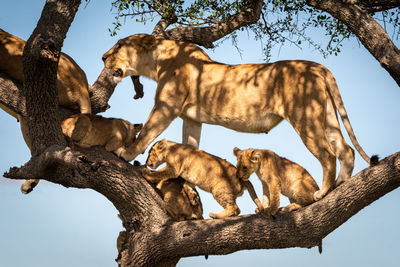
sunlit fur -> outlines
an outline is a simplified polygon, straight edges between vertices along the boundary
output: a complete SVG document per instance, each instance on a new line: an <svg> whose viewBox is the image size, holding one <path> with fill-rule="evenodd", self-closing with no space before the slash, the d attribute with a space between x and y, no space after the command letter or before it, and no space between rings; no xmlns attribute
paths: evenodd
<svg viewBox="0 0 400 267"><path fill-rule="evenodd" d="M319 188L312 176L301 166L285 158L280 157L272 151L268 150L249 149L241 150L235 147L234 154L237 158L237 175L239 179L248 179L252 173L256 173L261 181L263 186L263 204L264 211L273 215L277 212L280 205L280 193L288 197L291 204L281 209L283 211L292 211L304 206L308 205L314 202L314 194Z"/></svg>
<svg viewBox="0 0 400 267"><path fill-rule="evenodd" d="M180 178L168 179L164 179L160 181L154 181L156 188L160 190L168 212L176 221L188 220L203 219L202 212L203 214L202 204L199 196L197 191L193 187L185 185L185 180L179 177Z"/></svg>
<svg viewBox="0 0 400 267"><path fill-rule="evenodd" d="M354 165L354 151L343 138L337 116L338 111L354 146L364 159L369 162L369 158L358 143L350 124L334 76L323 66L314 62L298 60L280 61L274 63L230 65L212 61L204 51L195 45L189 43L157 39L153 36L144 34L136 34L123 39L102 56L106 67L112 70L117 80L130 75L140 75L148 77L158 82L154 107L142 131L135 142L120 155L130 161L143 152L154 139L161 134L176 117L183 118L183 142L199 146L201 123L216 124L241 132L262 133L268 132L285 119L292 125L305 145L321 164L323 169L323 180L321 189L314 194L315 199L320 199L335 185L336 169L336 159L340 160L340 169L337 183L341 183L351 176Z"/></svg>
<svg viewBox="0 0 400 267"><path fill-rule="evenodd" d="M88 89L89 89L86 75L84 72L72 58L62 52L60 58L58 65L57 78L58 100L59 104L66 107L74 109L79 109L81 113L91 113L91 106ZM22 58L23 52L25 45L25 41L0 29L0 72L4 73L17 82L22 85L24 81ZM27 122L23 117L1 104L0 107L1 108L14 117L20 122L21 130L25 141L28 147L31 148L31 143L28 134ZM37 184L40 181L36 179L29 179L21 187L21 191L26 194L30 192Z"/></svg>
<svg viewBox="0 0 400 267"><path fill-rule="evenodd" d="M242 195L244 190L249 188L247 184L243 184L241 180L236 177L236 168L228 162L220 158L200 150L190 145L178 144L164 139L155 143L151 149L145 165L155 168L164 163L168 164L164 168L158 171L151 171L145 168L143 174L148 180L153 182L171 178L182 177L190 186L197 186L201 189L212 194L215 200L225 209L218 213L209 213L210 217L215 218L223 218L230 216L238 215L240 210L236 203L236 198Z"/></svg>
<svg viewBox="0 0 400 267"><path fill-rule="evenodd" d="M74 109L79 109L81 113L91 113L91 107L88 89L89 89L86 75L76 62L69 56L63 53L61 54L58 66L57 77L58 101L60 105ZM23 74L22 59L23 50L25 46L25 41L0 29L0 71L6 74L11 78L23 85L24 78Z"/></svg>
<svg viewBox="0 0 400 267"><path fill-rule="evenodd" d="M142 129L142 124L132 124L125 120L113 118L105 118L99 115L83 114L75 114L64 120L61 124L62 131L65 136L69 137L74 144L81 147L104 146L107 151L111 151L118 155L120 149L133 143L136 138L137 133Z"/></svg>

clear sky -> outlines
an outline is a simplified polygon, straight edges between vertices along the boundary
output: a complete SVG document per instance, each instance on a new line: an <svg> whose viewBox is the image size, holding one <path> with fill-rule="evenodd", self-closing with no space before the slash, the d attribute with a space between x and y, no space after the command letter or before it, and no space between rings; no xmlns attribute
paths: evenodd
<svg viewBox="0 0 400 267"><path fill-rule="evenodd" d="M116 241L119 231L123 230L115 208L106 198L92 190L72 189L42 181L32 193L24 196L20 191L20 182L0 177L0 266L19 267L81 266L90 267L117 266L114 260L117 256ZM396 189L364 209L324 239L322 255L318 254L317 248L243 251L226 256L195 257L182 259L177 266L220 266L224 264L231 266L378 266L399 266L400 215L398 211L400 191ZM301 49L288 46L273 51L272 61L287 59L305 59L318 62L330 69L336 78L346 109L359 142L368 155L377 154L383 158L400 150L400 117L399 109L400 89L374 58L356 40L346 41L341 55L324 59L319 53L308 47ZM90 1L89 5L82 4L64 42L63 51L73 57L86 73L90 84L94 82L103 68L101 57L118 39L136 33L151 33L154 23L143 25L128 18L117 37L110 37L108 30L115 15L110 12L111 1ZM268 134L251 134L239 133L217 126L203 125L200 148L236 164L232 151L235 146L243 149L251 147L271 150L304 166L321 186L322 169L319 163L305 147L288 122L283 122ZM118 85L110 101L111 108L103 116L127 119L133 123L144 123L153 105L156 83L142 77L145 94L143 99L133 100L134 90L130 79L126 79ZM45 1L33 0L3 0L0 4L0 28L25 40L29 37L35 27ZM0 169L1 175L11 167L23 165L31 156L23 140L17 121L0 109ZM239 35L239 44L242 50L241 56L229 40L212 50L206 50L212 59L222 62L234 64L264 62L260 45L244 32ZM177 118L158 139L164 138L181 142L181 120ZM200 191L205 217L212 211L222 210L210 194ZM243 214L253 213L255 206L246 192L237 202ZM368 166L357 153L354 174ZM258 178L254 175L251 179L259 195L262 191ZM323 40L323 32L317 30L311 33ZM148 153L136 158L143 163ZM286 198L282 197L281 206L288 203Z"/></svg>

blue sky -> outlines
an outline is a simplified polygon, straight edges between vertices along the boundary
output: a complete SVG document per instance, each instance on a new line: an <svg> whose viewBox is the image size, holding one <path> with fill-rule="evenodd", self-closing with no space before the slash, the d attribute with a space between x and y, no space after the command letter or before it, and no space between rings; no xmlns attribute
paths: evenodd
<svg viewBox="0 0 400 267"><path fill-rule="evenodd" d="M0 266L20 267L77 266L117 266L114 260L117 256L116 239L122 228L115 208L105 197L91 190L73 189L42 181L36 189L27 196L19 192L21 182L0 178ZM207 261L202 257L183 258L177 266L220 266L224 264L231 266L286 266L295 264L299 266L398 266L400 215L398 211L400 191L396 189L364 209L326 237L323 241L324 252L319 256L317 249L293 249L243 251L226 256L210 256ZM287 59L305 59L318 62L330 69L336 78L346 108L359 143L369 155L378 154L383 158L400 150L400 122L399 109L400 89L374 58L356 40L346 41L340 56L325 59L317 52L305 46L302 50L288 46L273 51L272 61ZM101 57L118 39L136 33L151 33L154 23L139 24L128 18L117 37L110 37L108 31L115 15L110 12L111 1L90 1L89 5L82 4L64 42L63 51L73 57L86 73L90 84L94 82L103 68ZM307 169L321 186L322 170L320 164L305 147L288 122L283 122L267 135L239 133L217 126L203 125L200 148L208 152L222 157L235 164L236 160L232 153L233 146L244 149L250 147L269 149L300 164ZM145 121L153 105L156 82L142 78L146 97L137 101L133 99L134 91L130 79L123 80L117 87L110 101L111 108L103 116L124 118L134 123L141 123ZM26 40L33 30L41 13L44 1L34 0L21 0L17 1L3 0L0 5L0 28ZM0 109L0 170L2 174L11 167L23 165L31 156L24 142L17 121ZM229 40L212 50L206 50L212 59L222 62L234 64L263 62L260 44L243 32L239 34L239 44L242 50L241 56ZM165 138L180 143L182 121L177 118L158 139ZM209 193L200 192L206 218L210 211L222 210ZM237 200L243 215L253 213L255 207L247 193ZM357 153L354 174L368 166ZM259 195L262 189L258 177L252 175L251 179ZM322 39L321 31L315 30L312 34ZM282 197L281 206L288 203L286 198ZM144 162L146 154L138 157L139 161Z"/></svg>

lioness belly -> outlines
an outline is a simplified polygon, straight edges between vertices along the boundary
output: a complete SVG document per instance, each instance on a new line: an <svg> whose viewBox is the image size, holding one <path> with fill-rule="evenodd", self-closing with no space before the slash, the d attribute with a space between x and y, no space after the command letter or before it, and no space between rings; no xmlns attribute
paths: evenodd
<svg viewBox="0 0 400 267"><path fill-rule="evenodd" d="M184 116L196 121L209 124L220 125L240 132L259 133L265 133L269 131L281 122L283 118L273 113L257 114L252 113L252 114L247 113L239 115L238 114L230 115L222 113L220 114L212 114L205 112L195 106L185 109Z"/></svg>

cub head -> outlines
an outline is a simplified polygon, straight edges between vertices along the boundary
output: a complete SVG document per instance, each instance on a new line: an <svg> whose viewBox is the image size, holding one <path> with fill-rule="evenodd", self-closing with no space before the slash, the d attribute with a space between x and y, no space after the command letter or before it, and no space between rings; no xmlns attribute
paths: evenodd
<svg viewBox="0 0 400 267"><path fill-rule="evenodd" d="M123 78L127 76L138 76L143 75L152 78L151 76L152 69L155 69L155 63L152 59L152 51L156 44L157 40L153 35L141 34L135 34L120 40L108 51L102 56L102 60L104 61L105 67L112 70L114 81L119 82Z"/></svg>
<svg viewBox="0 0 400 267"><path fill-rule="evenodd" d="M253 149L240 150L239 148L235 147L233 151L235 156L237 157L237 172L236 174L238 178L243 180L246 181L249 179L251 174L259 169L259 167L261 159L261 155L260 151Z"/></svg>
<svg viewBox="0 0 400 267"><path fill-rule="evenodd" d="M165 160L168 148L168 142L165 138L163 140L156 142L152 147L149 152L149 153L148 157L146 161L146 165L153 169L155 169L160 165L165 162Z"/></svg>

